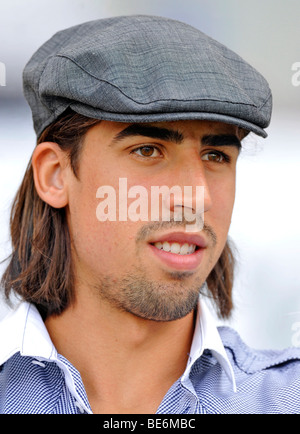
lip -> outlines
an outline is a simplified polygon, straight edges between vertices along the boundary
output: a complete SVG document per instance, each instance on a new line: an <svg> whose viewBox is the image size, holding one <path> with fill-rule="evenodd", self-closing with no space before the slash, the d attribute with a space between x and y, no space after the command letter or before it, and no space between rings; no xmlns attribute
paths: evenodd
<svg viewBox="0 0 300 434"><path fill-rule="evenodd" d="M184 270L189 271L195 270L200 264L202 261L207 244L204 238L198 235L194 234L189 235L185 233L169 233L171 234L166 234L150 241L149 242L149 247L156 258L169 268L184 271ZM185 255L175 254L170 252L166 252L155 247L153 244L157 242L162 242L167 241L171 243L177 242L181 244L194 244L199 248L193 253Z"/></svg>

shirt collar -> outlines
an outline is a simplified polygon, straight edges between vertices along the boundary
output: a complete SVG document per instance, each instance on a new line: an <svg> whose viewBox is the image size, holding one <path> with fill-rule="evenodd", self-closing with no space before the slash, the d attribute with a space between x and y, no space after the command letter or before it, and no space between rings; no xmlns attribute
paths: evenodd
<svg viewBox="0 0 300 434"><path fill-rule="evenodd" d="M52 342L45 325L38 311L35 306L26 302L22 302L16 310L11 312L0 324L0 366L17 352L24 356L28 356L46 360L57 361L57 352ZM190 382L189 377L193 364L199 359L205 349L210 350L212 354L217 360L226 373L234 391L236 391L236 384L233 369L228 358L213 317L203 300L199 298L195 328L193 339L190 351L190 355L185 372L181 378L182 384L187 384Z"/></svg>
<svg viewBox="0 0 300 434"><path fill-rule="evenodd" d="M197 314L193 339L191 347L190 354L186 369L181 379L182 383L186 385L190 383L189 377L193 365L201 356L205 350L210 350L212 354L216 359L224 370L232 386L233 392L237 391L235 378L232 366L227 355L216 325L215 320L203 299L199 298L197 309Z"/></svg>
<svg viewBox="0 0 300 434"><path fill-rule="evenodd" d="M73 374L76 369L70 365L68 361L58 354L52 342L45 325L36 307L32 304L25 302L21 302L19 306L14 311L10 312L4 320L0 324L0 366L19 351L22 356L28 356L41 361L46 361L55 362L60 368L63 371L67 387L75 399L75 404L79 407L81 412L86 411L88 414L92 412L87 400L81 393L81 386L78 382Z"/></svg>
<svg viewBox="0 0 300 434"><path fill-rule="evenodd" d="M26 302L21 302L19 306L8 314L0 323L0 365L6 361L16 353L19 352L23 356L27 356L34 357L38 359L52 360L56 360L57 356L56 350L51 340L45 325L38 311L35 306Z"/></svg>

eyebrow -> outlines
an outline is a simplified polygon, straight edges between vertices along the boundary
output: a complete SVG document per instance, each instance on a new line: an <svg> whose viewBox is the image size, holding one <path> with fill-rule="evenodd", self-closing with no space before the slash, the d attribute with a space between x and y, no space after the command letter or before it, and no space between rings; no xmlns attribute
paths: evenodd
<svg viewBox="0 0 300 434"><path fill-rule="evenodd" d="M141 124L132 124L123 130L114 137L112 144L113 144L125 138L135 136L142 136L161 140L170 141L179 144L183 142L184 138L183 134L176 130L164 128Z"/></svg>
<svg viewBox="0 0 300 434"><path fill-rule="evenodd" d="M215 135L207 135L203 137L201 141L203 145L208 146L216 147L221 146L236 146L239 150L242 147L241 142L236 135L232 134L219 134Z"/></svg>
<svg viewBox="0 0 300 434"><path fill-rule="evenodd" d="M140 124L136 123L130 125L116 135L112 141L111 145L112 145L128 137L138 136L142 136L160 140L163 140L173 142L177 144L181 144L184 140L184 135L180 131L176 130L158 127L150 125ZM232 134L214 134L210 135L205 135L201 140L202 145L215 147L222 146L235 146L239 149L241 149L241 142L236 135Z"/></svg>

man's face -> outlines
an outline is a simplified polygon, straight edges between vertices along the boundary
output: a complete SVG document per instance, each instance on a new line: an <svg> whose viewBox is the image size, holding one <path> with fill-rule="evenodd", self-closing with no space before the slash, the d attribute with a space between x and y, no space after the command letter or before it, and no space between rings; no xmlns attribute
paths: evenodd
<svg viewBox="0 0 300 434"><path fill-rule="evenodd" d="M78 289L101 299L115 308L121 309L142 318L160 321L168 321L178 319L188 314L196 306L200 289L219 258L226 243L234 202L236 164L240 145L237 127L215 122L197 121L185 121L142 124L128 124L103 121L87 132L80 158L79 179L70 175L69 203L67 213L73 249L73 257ZM149 201L148 218L136 221L128 217L120 221L119 214L120 178L126 181L127 192L134 186L141 186ZM151 221L151 190L153 186L181 187L183 193L186 186L192 187L192 196L188 206L175 195L169 201L170 221ZM175 213L178 209L196 212L197 186L204 186L204 209L198 217L204 224L203 229L190 231L186 221L174 221ZM116 219L100 220L97 211L102 200L97 193L100 186L109 186L116 194ZM138 198L126 198L128 208Z"/></svg>

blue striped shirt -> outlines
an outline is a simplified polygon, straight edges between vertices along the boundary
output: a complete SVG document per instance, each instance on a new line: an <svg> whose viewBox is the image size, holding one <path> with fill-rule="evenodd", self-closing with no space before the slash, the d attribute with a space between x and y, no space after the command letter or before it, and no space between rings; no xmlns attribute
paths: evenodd
<svg viewBox="0 0 300 434"><path fill-rule="evenodd" d="M300 413L300 349L294 348L282 351L256 351L246 346L235 331L227 327L215 328L206 306L202 302L199 306L194 337L186 370L182 376L172 386L157 409L157 414L183 414ZM69 414L92 413L88 398L80 374L71 363L56 351L41 317L35 307L27 303L22 303L19 307L0 323L0 414Z"/></svg>

